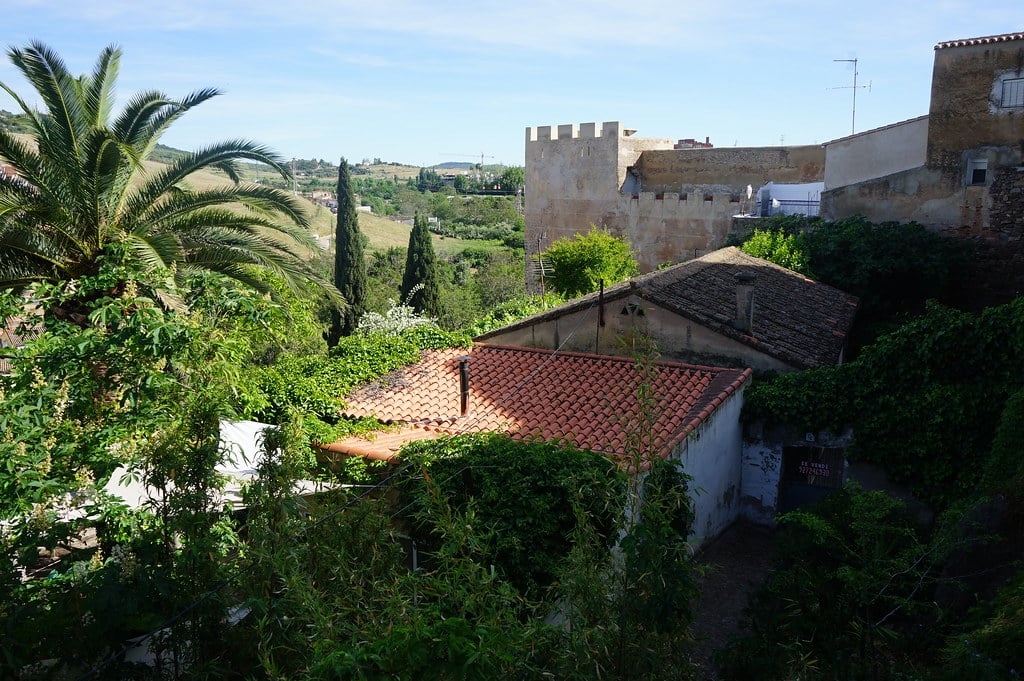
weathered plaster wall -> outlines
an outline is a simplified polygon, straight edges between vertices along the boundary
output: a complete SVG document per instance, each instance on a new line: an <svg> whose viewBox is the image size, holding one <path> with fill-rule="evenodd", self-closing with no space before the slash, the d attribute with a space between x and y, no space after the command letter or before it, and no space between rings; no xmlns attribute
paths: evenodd
<svg viewBox="0 0 1024 681"><path fill-rule="evenodd" d="M949 226L959 220L963 198L963 188L937 170L921 167L828 190L822 193L820 209L822 217L831 221L860 214L875 222L895 221L901 222L916 221L928 226L938 227Z"/></svg>
<svg viewBox="0 0 1024 681"><path fill-rule="evenodd" d="M940 46L935 51L929 116L928 165L959 178L963 170L962 155L963 150L981 147L1004 146L1018 147L1024 137L1024 108L1000 108L998 104L1004 78L1024 78L1024 39L973 45Z"/></svg>
<svg viewBox="0 0 1024 681"><path fill-rule="evenodd" d="M730 367L749 367L759 370L792 371L793 367L726 336L714 332L694 322L648 302L636 295L606 303L604 316L605 326L600 326L598 306L568 314L556 319L541 321L528 327L510 330L487 338L488 343L545 349L558 349L630 357L636 340L649 338L655 344L662 359L709 366ZM643 315L636 314L643 309Z"/></svg>
<svg viewBox="0 0 1024 681"><path fill-rule="evenodd" d="M836 140L825 145L825 162L824 181L826 190L853 184L923 166L926 159L928 124L927 115L876 130Z"/></svg>
<svg viewBox="0 0 1024 681"><path fill-rule="evenodd" d="M741 462L741 513L743 517L759 524L774 525L782 473L784 447L812 445L845 449L852 443L852 431L836 434L824 431L808 434L784 427L764 428L763 424L756 423L748 426L742 445Z"/></svg>
<svg viewBox="0 0 1024 681"><path fill-rule="evenodd" d="M742 449L741 464L741 509L743 517L758 524L772 526L775 522L775 514L778 502L779 487L782 465L782 445L778 443L768 443L761 441L744 441Z"/></svg>
<svg viewBox="0 0 1024 681"><path fill-rule="evenodd" d="M698 546L716 536L738 518L740 513L742 432L739 419L743 401L744 384L714 411L712 416L690 435L673 454L673 458L682 462L685 472L691 476L690 491L695 515L694 526L690 537Z"/></svg>

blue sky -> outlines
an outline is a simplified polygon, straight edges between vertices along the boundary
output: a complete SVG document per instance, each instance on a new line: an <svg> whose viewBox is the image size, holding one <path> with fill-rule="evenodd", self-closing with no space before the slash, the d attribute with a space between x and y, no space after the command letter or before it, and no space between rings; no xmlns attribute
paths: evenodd
<svg viewBox="0 0 1024 681"><path fill-rule="evenodd" d="M852 64L832 60L859 58L859 84L872 86L856 91L858 132L927 113L934 44L942 41L1024 30L1024 0L837 1L603 0L428 2L421 0L175 0L167 4L122 0L68 2L3 0L1 35L6 49L38 38L60 53L74 73L89 72L101 47L116 42L123 50L119 97L144 89L159 89L175 97L203 87L217 87L225 94L196 108L167 131L163 142L189 150L223 139L243 137L266 144L284 158L380 159L419 165L472 160L522 165L525 127L618 120L641 136L710 139L718 147L819 143L851 133ZM0 64L0 80L26 95L29 90L4 57ZM14 111L14 102L0 93L0 108Z"/></svg>

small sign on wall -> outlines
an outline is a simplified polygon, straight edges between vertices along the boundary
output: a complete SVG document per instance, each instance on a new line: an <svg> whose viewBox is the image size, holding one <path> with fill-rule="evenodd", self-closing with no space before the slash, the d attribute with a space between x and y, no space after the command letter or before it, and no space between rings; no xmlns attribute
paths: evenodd
<svg viewBox="0 0 1024 681"><path fill-rule="evenodd" d="M782 478L783 482L800 483L818 487L837 488L842 485L844 459L843 449L807 446L783 448L783 465Z"/></svg>

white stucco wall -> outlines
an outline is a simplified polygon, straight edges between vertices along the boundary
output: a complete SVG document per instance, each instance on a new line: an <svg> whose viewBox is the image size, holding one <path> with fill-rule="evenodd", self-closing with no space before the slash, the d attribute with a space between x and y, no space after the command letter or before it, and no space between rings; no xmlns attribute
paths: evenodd
<svg viewBox="0 0 1024 681"><path fill-rule="evenodd" d="M778 501L779 485L782 468L782 442L768 443L758 440L743 442L741 464L742 469L741 480L741 509L743 517L761 525L773 525Z"/></svg>
<svg viewBox="0 0 1024 681"><path fill-rule="evenodd" d="M708 419L677 448L672 457L682 462L685 472L691 476L690 494L693 501L695 518L690 539L697 547L716 536L738 518L740 513L742 432L739 419L743 401L744 384L720 405Z"/></svg>
<svg viewBox="0 0 1024 681"><path fill-rule="evenodd" d="M926 161L928 138L928 116L913 119L826 143L825 148L826 155L824 177L825 191L832 189L885 176L923 166Z"/></svg>

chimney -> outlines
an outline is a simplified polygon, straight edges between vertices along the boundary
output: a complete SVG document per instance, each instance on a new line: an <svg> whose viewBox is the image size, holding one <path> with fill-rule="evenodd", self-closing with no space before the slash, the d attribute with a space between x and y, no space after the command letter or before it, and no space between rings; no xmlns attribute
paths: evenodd
<svg viewBox="0 0 1024 681"><path fill-rule="evenodd" d="M751 333L754 309L754 286L757 274L748 270L740 270L733 275L736 281L736 316L733 322L734 327L743 332Z"/></svg>
<svg viewBox="0 0 1024 681"><path fill-rule="evenodd" d="M460 416L465 417L468 412L469 386L469 366L470 356L461 356L457 358L459 366L461 397L460 410Z"/></svg>

